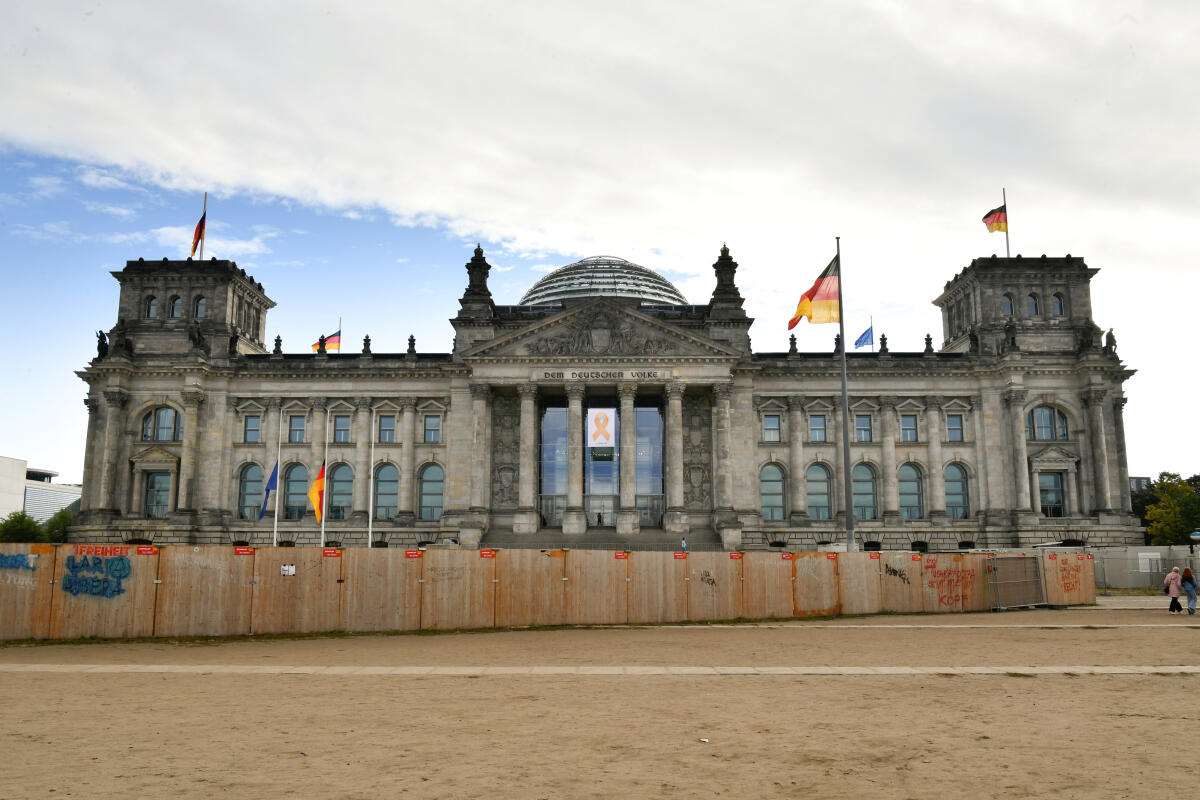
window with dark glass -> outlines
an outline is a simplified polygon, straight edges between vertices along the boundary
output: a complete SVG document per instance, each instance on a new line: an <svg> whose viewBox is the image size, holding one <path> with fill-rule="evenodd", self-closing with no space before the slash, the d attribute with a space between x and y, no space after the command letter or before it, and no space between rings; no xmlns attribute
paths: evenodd
<svg viewBox="0 0 1200 800"><path fill-rule="evenodd" d="M960 442L964 441L963 415L959 414L947 414L947 439L951 442Z"/></svg>
<svg viewBox="0 0 1200 800"><path fill-rule="evenodd" d="M168 512L171 482L171 474L166 472L148 472L145 476L145 486L144 509L145 516L151 518L165 518Z"/></svg>
<svg viewBox="0 0 1200 800"><path fill-rule="evenodd" d="M957 464L951 464L945 468L945 498L947 515L951 520L966 519L969 515L969 502L968 481L965 469Z"/></svg>
<svg viewBox="0 0 1200 800"><path fill-rule="evenodd" d="M1058 472L1040 472L1038 476L1040 502L1042 514L1047 517L1065 517L1065 495L1063 489L1063 474Z"/></svg>
<svg viewBox="0 0 1200 800"><path fill-rule="evenodd" d="M431 521L440 519L442 513L444 473L441 467L435 464L430 464L422 469L419 480L420 491L419 519Z"/></svg>
<svg viewBox="0 0 1200 800"><path fill-rule="evenodd" d="M811 465L807 471L806 480L808 511L809 518L823 520L831 518L830 490L830 473L826 468L820 465Z"/></svg>
<svg viewBox="0 0 1200 800"><path fill-rule="evenodd" d="M768 442L781 442L780 415L768 414L763 416L763 441Z"/></svg>
<svg viewBox="0 0 1200 800"><path fill-rule="evenodd" d="M1012 297L1006 294L1001 297L1002 313L1003 316L1013 316L1014 312L1014 306Z"/></svg>
<svg viewBox="0 0 1200 800"><path fill-rule="evenodd" d="M334 426L333 439L335 443L350 443L350 415L335 415L333 419Z"/></svg>
<svg viewBox="0 0 1200 800"><path fill-rule="evenodd" d="M768 464L761 469L760 478L761 512L763 521L780 520L784 519L784 478L782 469L774 464Z"/></svg>
<svg viewBox="0 0 1200 800"><path fill-rule="evenodd" d="M904 442L918 442L917 416L913 414L901 414L901 440Z"/></svg>
<svg viewBox="0 0 1200 800"><path fill-rule="evenodd" d="M305 415L291 415L289 418L288 443L303 443L305 440Z"/></svg>
<svg viewBox="0 0 1200 800"><path fill-rule="evenodd" d="M149 412L143 417L142 426L142 441L182 441L182 416L172 408L163 406Z"/></svg>
<svg viewBox="0 0 1200 800"><path fill-rule="evenodd" d="M289 467L285 472L284 485L284 518L290 520L297 520L302 519L305 513L308 501L307 494L308 488L307 469L302 465L297 464Z"/></svg>
<svg viewBox="0 0 1200 800"><path fill-rule="evenodd" d="M1039 406L1026 414L1026 438L1031 440L1048 441L1060 440L1064 441L1069 439L1069 428L1067 419L1065 414L1057 409L1050 406Z"/></svg>
<svg viewBox="0 0 1200 800"><path fill-rule="evenodd" d="M874 471L869 465L859 464L852 469L852 496L855 518L862 520L872 520L876 518L876 476Z"/></svg>
<svg viewBox="0 0 1200 800"><path fill-rule="evenodd" d="M1065 312L1065 306L1063 296L1057 293L1052 296L1052 315L1056 317L1064 316Z"/></svg>
<svg viewBox="0 0 1200 800"><path fill-rule="evenodd" d="M152 296L145 301L145 316L148 318L157 318L158 314L158 302L156 297Z"/></svg>
<svg viewBox="0 0 1200 800"><path fill-rule="evenodd" d="M378 442L383 443L391 443L395 442L395 426L396 420L394 415L380 415L378 418Z"/></svg>
<svg viewBox="0 0 1200 800"><path fill-rule="evenodd" d="M326 501L326 512L331 520L344 520L349 518L351 512L353 481L353 474L351 468L345 464L337 464L329 473L329 483L327 487Z"/></svg>
<svg viewBox="0 0 1200 800"><path fill-rule="evenodd" d="M914 520L924 517L922 484L920 471L913 464L903 464L898 471L898 485L900 509L901 515L906 519Z"/></svg>
<svg viewBox="0 0 1200 800"><path fill-rule="evenodd" d="M871 416L867 414L855 415L855 429L856 441L861 442L872 442Z"/></svg>
<svg viewBox="0 0 1200 800"><path fill-rule="evenodd" d="M376 519L389 519L396 516L398 507L398 470L394 465L385 464L376 469L374 502L375 506L374 513Z"/></svg>
<svg viewBox="0 0 1200 800"><path fill-rule="evenodd" d="M814 414L809 416L810 438L810 442L826 442L826 417L822 414Z"/></svg>
<svg viewBox="0 0 1200 800"><path fill-rule="evenodd" d="M203 319L206 315L206 299L203 295L196 298L194 305L194 317L197 319Z"/></svg>
<svg viewBox="0 0 1200 800"><path fill-rule="evenodd" d="M244 436L243 441L247 443L258 443L260 440L260 416L256 415L247 415L244 419Z"/></svg>
<svg viewBox="0 0 1200 800"><path fill-rule="evenodd" d="M257 518L263 501L263 473L261 467L251 463L243 468L239 477L239 483L238 518L242 520L253 520Z"/></svg>
<svg viewBox="0 0 1200 800"><path fill-rule="evenodd" d="M1027 312L1029 317L1036 317L1040 315L1040 309L1038 297L1033 294L1027 295Z"/></svg>
<svg viewBox="0 0 1200 800"><path fill-rule="evenodd" d="M175 296L170 299L168 307L168 313L170 318L178 318L183 316L183 303L182 298Z"/></svg>
<svg viewBox="0 0 1200 800"><path fill-rule="evenodd" d="M440 426L441 420L440 416L434 415L426 415L424 418L424 436L423 441L427 443L436 443L440 441Z"/></svg>

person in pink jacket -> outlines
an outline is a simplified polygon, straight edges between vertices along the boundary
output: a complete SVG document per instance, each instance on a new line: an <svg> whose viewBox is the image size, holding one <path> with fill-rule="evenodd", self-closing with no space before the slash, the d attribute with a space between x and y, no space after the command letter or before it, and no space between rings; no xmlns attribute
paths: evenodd
<svg viewBox="0 0 1200 800"><path fill-rule="evenodd" d="M1167 574L1164 580L1164 589L1171 599L1168 613L1175 614L1182 612L1182 607L1179 600L1181 593L1181 577L1179 567L1173 567L1171 572Z"/></svg>

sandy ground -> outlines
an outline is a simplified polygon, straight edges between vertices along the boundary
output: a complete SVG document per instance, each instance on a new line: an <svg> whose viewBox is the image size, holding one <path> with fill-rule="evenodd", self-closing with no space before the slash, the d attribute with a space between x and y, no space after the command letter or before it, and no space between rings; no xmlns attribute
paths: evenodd
<svg viewBox="0 0 1200 800"><path fill-rule="evenodd" d="M503 798L624 797L1128 797L1193 796L1200 777L1193 743L1200 709L1200 676L1170 675L991 676L491 675L466 677L349 675L90 674L0 671L0 797L499 797ZM1200 624L1159 611L1035 611L998 614L869 618L738 627L630 628L237 641L214 643L112 643L0 647L1 664L123 664L397 666L655 665L672 666L917 666L1194 665L1200 662Z"/></svg>

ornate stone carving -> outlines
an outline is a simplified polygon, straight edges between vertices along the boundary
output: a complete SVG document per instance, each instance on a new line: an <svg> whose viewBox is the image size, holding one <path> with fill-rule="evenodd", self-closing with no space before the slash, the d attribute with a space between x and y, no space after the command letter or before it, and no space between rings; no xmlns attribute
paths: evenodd
<svg viewBox="0 0 1200 800"><path fill-rule="evenodd" d="M574 317L554 333L537 339L528 344L530 354L541 356L632 355L665 355L679 350L681 344L637 327L632 319L605 309L598 309L589 313Z"/></svg>
<svg viewBox="0 0 1200 800"><path fill-rule="evenodd" d="M795 410L802 410L806 401L806 397L803 395L792 395L787 397L788 409Z"/></svg>
<svg viewBox="0 0 1200 800"><path fill-rule="evenodd" d="M184 405L189 408L198 408L204 401L205 396L203 392L197 389L184 390L181 394Z"/></svg>
<svg viewBox="0 0 1200 800"><path fill-rule="evenodd" d="M491 397L491 385L484 383L479 384L471 384L469 388L473 399L483 399L485 401Z"/></svg>
<svg viewBox="0 0 1200 800"><path fill-rule="evenodd" d="M1024 405L1027 394L1025 390L1010 389L1004 392L1004 401L1007 406L1015 406L1019 408Z"/></svg>
<svg viewBox="0 0 1200 800"><path fill-rule="evenodd" d="M328 402L328 398L324 397L311 397L309 400L309 404L312 411L323 411L327 408Z"/></svg>
<svg viewBox="0 0 1200 800"><path fill-rule="evenodd" d="M1102 405L1103 401L1107 394L1107 390L1102 388L1089 388L1080 393L1085 406L1097 406Z"/></svg>
<svg viewBox="0 0 1200 800"><path fill-rule="evenodd" d="M97 353L96 360L101 360L108 356L109 346L107 338L104 332L102 330L97 332Z"/></svg>
<svg viewBox="0 0 1200 800"><path fill-rule="evenodd" d="M495 397L492 407L492 505L493 509L515 510L518 502L519 437L520 425L520 398L500 395Z"/></svg>
<svg viewBox="0 0 1200 800"><path fill-rule="evenodd" d="M637 387L636 383L622 383L617 386L619 398L623 399L627 396L632 397L636 395Z"/></svg>
<svg viewBox="0 0 1200 800"><path fill-rule="evenodd" d="M107 405L111 407L122 407L128 402L128 394L121 390L104 390L103 396Z"/></svg>
<svg viewBox="0 0 1200 800"><path fill-rule="evenodd" d="M522 397L531 397L536 398L538 392L538 388L537 384L529 383L524 383L517 386L518 394Z"/></svg>
<svg viewBox="0 0 1200 800"><path fill-rule="evenodd" d="M566 385L565 392L569 398L576 397L582 399L586 393L586 386L578 383L571 383Z"/></svg>
<svg viewBox="0 0 1200 800"><path fill-rule="evenodd" d="M675 395L682 397L684 392L684 385L680 382L674 381L666 384L665 388L665 392L668 397Z"/></svg>
<svg viewBox="0 0 1200 800"><path fill-rule="evenodd" d="M99 402L91 398L84 398L83 402L88 411L90 417L94 415L99 411Z"/></svg>
<svg viewBox="0 0 1200 800"><path fill-rule="evenodd" d="M691 511L709 511L712 507L712 413L709 399L703 395L684 395L682 412L684 432L683 480L685 507Z"/></svg>
<svg viewBox="0 0 1200 800"><path fill-rule="evenodd" d="M712 385L712 391L715 398L719 399L728 400L731 395L731 385L727 383L718 383Z"/></svg>
<svg viewBox="0 0 1200 800"><path fill-rule="evenodd" d="M410 397L400 397L395 400L402 410L414 409L416 405L416 398Z"/></svg>
<svg viewBox="0 0 1200 800"><path fill-rule="evenodd" d="M353 403L356 409L363 410L369 410L372 404L372 398L367 396L359 396L354 398L353 399Z"/></svg>

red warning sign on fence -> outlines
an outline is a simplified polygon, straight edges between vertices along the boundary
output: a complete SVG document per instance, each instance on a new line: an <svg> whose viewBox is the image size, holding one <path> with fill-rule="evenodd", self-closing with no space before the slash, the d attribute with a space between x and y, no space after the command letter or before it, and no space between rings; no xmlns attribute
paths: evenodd
<svg viewBox="0 0 1200 800"><path fill-rule="evenodd" d="M405 558L422 558L422 550L405 550Z"/></svg>
<svg viewBox="0 0 1200 800"><path fill-rule="evenodd" d="M881 555L877 552L871 552L870 554L870 558L873 559L879 559Z"/></svg>
<svg viewBox="0 0 1200 800"><path fill-rule="evenodd" d="M1077 559L1080 560L1084 560L1085 558L1084 554L1077 554Z"/></svg>
<svg viewBox="0 0 1200 800"><path fill-rule="evenodd" d="M619 560L628 559L628 553L623 551L616 551L614 554L614 558Z"/></svg>
<svg viewBox="0 0 1200 800"><path fill-rule="evenodd" d="M142 545L137 547L136 553L139 555L154 555L158 553L158 548L155 546L150 546Z"/></svg>
<svg viewBox="0 0 1200 800"><path fill-rule="evenodd" d="M1053 553L1049 553L1051 554L1048 554L1049 559L1054 560L1056 560L1057 556L1057 554Z"/></svg>
<svg viewBox="0 0 1200 800"><path fill-rule="evenodd" d="M481 549L480 552L480 558L495 558L495 551L491 549Z"/></svg>
<svg viewBox="0 0 1200 800"><path fill-rule="evenodd" d="M674 559L687 559L687 553L685 552L674 552Z"/></svg>
<svg viewBox="0 0 1200 800"><path fill-rule="evenodd" d="M913 561L920 561L922 558L921 554L917 553L914 553L911 557L912 562Z"/></svg>
<svg viewBox="0 0 1200 800"><path fill-rule="evenodd" d="M735 560L739 560L743 558L743 554L739 552L729 552L729 558Z"/></svg>
<svg viewBox="0 0 1200 800"><path fill-rule="evenodd" d="M793 557L791 553L782 553L781 556L782 560L792 560Z"/></svg>
<svg viewBox="0 0 1200 800"><path fill-rule="evenodd" d="M1091 553L1087 554L1087 557L1089 560L1094 558L1093 554L1089 554Z"/></svg>
<svg viewBox="0 0 1200 800"><path fill-rule="evenodd" d="M323 548L323 557L340 557L342 552L339 548Z"/></svg>
<svg viewBox="0 0 1200 800"><path fill-rule="evenodd" d="M235 555L253 555L255 551L254 552L254 548L246 546L235 546L234 551Z"/></svg>
<svg viewBox="0 0 1200 800"><path fill-rule="evenodd" d="M831 553L827 553L826 558L829 559L836 560L838 556L836 552L829 552Z"/></svg>

